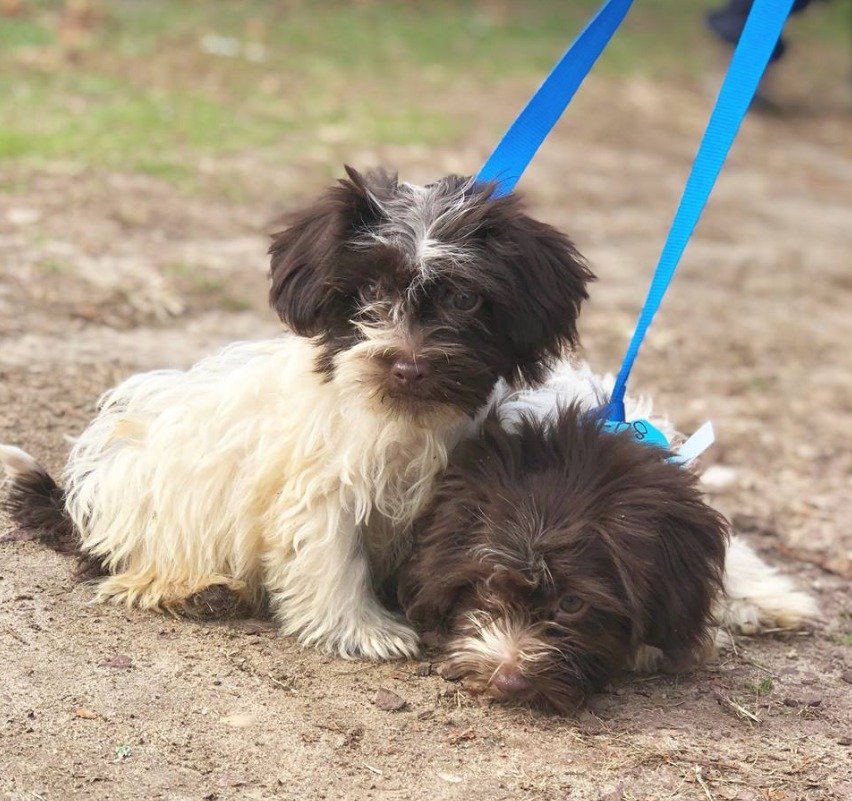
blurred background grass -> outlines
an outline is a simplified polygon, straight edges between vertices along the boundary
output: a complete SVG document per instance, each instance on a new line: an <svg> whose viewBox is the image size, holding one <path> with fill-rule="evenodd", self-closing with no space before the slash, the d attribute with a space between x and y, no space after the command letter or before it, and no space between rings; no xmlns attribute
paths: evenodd
<svg viewBox="0 0 852 801"><path fill-rule="evenodd" d="M495 97L514 86L533 88L597 6L600 0L493 0L444 2L300 2L293 0L0 0L0 161L37 166L54 160L80 167L152 174L191 190L203 162L247 153L275 165L298 158L318 139L331 146L343 143L445 146L463 137L475 121L477 103L442 103L444 92ZM657 80L698 84L714 62L721 68L722 51L704 29L704 11L722 0L640 0L602 60L599 71L609 76L645 75ZM849 2L836 0L792 21L788 30L798 67L831 80L848 81ZM518 111L515 101L507 103L504 124Z"/></svg>

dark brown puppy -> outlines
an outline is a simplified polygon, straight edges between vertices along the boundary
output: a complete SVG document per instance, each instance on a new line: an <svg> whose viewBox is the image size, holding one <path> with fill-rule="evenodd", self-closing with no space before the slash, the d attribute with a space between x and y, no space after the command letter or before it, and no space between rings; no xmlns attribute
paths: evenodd
<svg viewBox="0 0 852 801"><path fill-rule="evenodd" d="M327 190L313 205L291 216L287 229L275 237L271 248L271 304L283 321L297 334L318 338L317 368L332 380L340 354L370 345L369 357L360 367L360 381L389 411L417 415L448 405L472 415L482 407L498 379L533 382L543 377L552 358L577 342L577 319L592 273L569 239L559 231L528 216L518 196L493 197L494 186L451 175L422 187L398 181L397 176L379 170L363 175L347 167L348 179Z"/></svg>
<svg viewBox="0 0 852 801"><path fill-rule="evenodd" d="M703 501L694 474L666 461L667 452L635 442L628 434L610 435L574 408L567 408L553 422L525 420L516 432L506 432L493 417L487 420L480 438L459 446L431 504L414 526L414 550L401 572L398 597L408 617L425 628L442 627L447 634L447 672L499 698L536 703L565 713L607 682L614 673L629 667L642 645L659 648L670 667L684 666L707 646L712 604L720 591L728 524Z"/></svg>

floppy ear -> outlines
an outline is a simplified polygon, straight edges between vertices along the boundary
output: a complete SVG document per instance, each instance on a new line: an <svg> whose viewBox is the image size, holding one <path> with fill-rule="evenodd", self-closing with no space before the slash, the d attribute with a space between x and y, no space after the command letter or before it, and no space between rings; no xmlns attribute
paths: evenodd
<svg viewBox="0 0 852 801"><path fill-rule="evenodd" d="M271 279L270 304L284 323L299 335L313 336L325 329L343 301L335 287L334 276L338 262L344 254L347 239L359 228L368 226L381 216L381 201L378 193L389 188L391 181L395 185L395 177L380 173L368 177L376 181L377 187L368 186L368 179L346 166L347 177L328 189L309 207L290 216L285 230L274 235L269 251L271 258L270 275Z"/></svg>
<svg viewBox="0 0 852 801"><path fill-rule="evenodd" d="M586 285L595 279L587 264L568 237L550 225L532 219L520 210L520 204L511 196L491 201L498 219L491 230L492 247L513 273L516 285L515 297L509 306L499 311L497 323L507 332L513 347L517 374L528 381L540 380L547 357L559 355L565 345L575 346L578 340L577 322L582 303L588 298Z"/></svg>
<svg viewBox="0 0 852 801"><path fill-rule="evenodd" d="M400 570L398 584L398 600L408 619L428 629L440 626L459 609L459 600L490 574L490 567L474 554L478 546L486 546L489 541L481 510L513 469L518 440L501 428L496 415L491 414L484 421L480 437L462 442L453 451L451 462L426 509L415 521L412 529L413 551Z"/></svg>
<svg viewBox="0 0 852 801"><path fill-rule="evenodd" d="M413 529L414 546L411 554L399 571L396 595L407 618L427 630L441 626L456 608L459 595L463 590L474 585L482 568L479 562L471 559L468 554L473 543L471 533L476 521L474 514L466 502L467 488L452 476L444 481L426 511L415 521Z"/></svg>
<svg viewBox="0 0 852 801"><path fill-rule="evenodd" d="M681 467L662 463L661 468L677 474L663 480L650 500L657 519L647 538L633 536L633 541L639 548L630 555L631 580L635 582L633 596L640 606L635 617L637 641L662 649L670 669L683 668L695 662L709 643L714 603L721 591L729 527L725 518L704 502L695 484L697 478Z"/></svg>

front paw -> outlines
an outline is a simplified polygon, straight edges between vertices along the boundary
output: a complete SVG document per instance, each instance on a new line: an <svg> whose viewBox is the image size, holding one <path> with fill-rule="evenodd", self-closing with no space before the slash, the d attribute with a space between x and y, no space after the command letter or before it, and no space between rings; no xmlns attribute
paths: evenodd
<svg viewBox="0 0 852 801"><path fill-rule="evenodd" d="M328 653L348 659L371 659L377 661L392 659L409 659L416 656L420 649L417 634L400 620L388 612L380 611L365 614L357 618L337 621L333 629L303 629L299 635L299 641L304 645L312 646ZM284 633L297 633L292 630L288 632L285 625Z"/></svg>
<svg viewBox="0 0 852 801"><path fill-rule="evenodd" d="M343 658L352 659L365 659L379 661L415 657L419 651L419 639L417 634L400 620L390 614L385 613L378 615L371 615L363 619L351 622L340 636L329 641L330 649Z"/></svg>
<svg viewBox="0 0 852 801"><path fill-rule="evenodd" d="M288 615L279 615L282 634L297 637L301 644L348 659L386 660L415 657L419 651L419 639L417 633L397 617L375 604L343 616L317 615L316 610L311 608L305 615L295 615L291 609Z"/></svg>

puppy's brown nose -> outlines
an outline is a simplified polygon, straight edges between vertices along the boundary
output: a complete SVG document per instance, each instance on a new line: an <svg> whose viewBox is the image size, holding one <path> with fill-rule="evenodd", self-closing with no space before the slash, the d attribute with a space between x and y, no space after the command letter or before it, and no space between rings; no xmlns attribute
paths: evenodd
<svg viewBox="0 0 852 801"><path fill-rule="evenodd" d="M392 377L397 384L401 386L413 386L428 375L428 364L424 361L416 361L412 359L398 359L393 364L391 368L391 373Z"/></svg>
<svg viewBox="0 0 852 801"><path fill-rule="evenodd" d="M517 667L503 664L492 678L491 682L498 691L505 697L522 697L528 695L532 687L532 683Z"/></svg>

